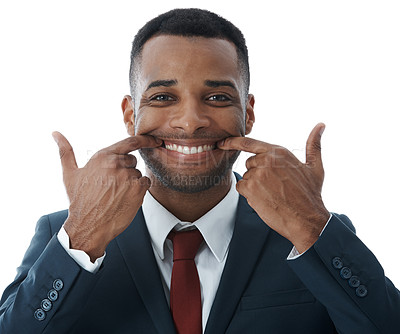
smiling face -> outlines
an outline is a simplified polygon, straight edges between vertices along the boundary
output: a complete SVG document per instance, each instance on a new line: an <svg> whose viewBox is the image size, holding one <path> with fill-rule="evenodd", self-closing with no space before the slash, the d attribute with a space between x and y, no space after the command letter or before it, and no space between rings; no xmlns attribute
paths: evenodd
<svg viewBox="0 0 400 334"><path fill-rule="evenodd" d="M230 136L243 136L251 131L254 120L253 106L254 102L253 96L247 95L234 44L225 40L212 38L159 35L148 40L143 47L135 77L134 104L129 97L125 97L122 106L124 113L124 120L130 135L151 135L165 141L161 147L153 149L141 149L140 153L149 169L149 175L153 182L157 180L164 186L176 191L191 193L202 191L230 180L232 165L239 155L239 151L222 151L216 147L216 142Z"/></svg>

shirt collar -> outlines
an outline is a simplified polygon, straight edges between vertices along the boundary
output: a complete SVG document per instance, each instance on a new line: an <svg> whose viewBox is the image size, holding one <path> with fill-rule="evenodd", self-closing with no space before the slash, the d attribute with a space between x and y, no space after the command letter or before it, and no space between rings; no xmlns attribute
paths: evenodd
<svg viewBox="0 0 400 334"><path fill-rule="evenodd" d="M142 206L143 215L149 232L152 244L159 257L164 260L164 243L170 231L174 228L179 230L194 226L201 232L206 243L218 261L222 262L226 256L233 233L239 195L236 189L236 177L232 172L232 177L231 188L225 197L213 208L193 223L183 222L178 219L157 201L147 190Z"/></svg>

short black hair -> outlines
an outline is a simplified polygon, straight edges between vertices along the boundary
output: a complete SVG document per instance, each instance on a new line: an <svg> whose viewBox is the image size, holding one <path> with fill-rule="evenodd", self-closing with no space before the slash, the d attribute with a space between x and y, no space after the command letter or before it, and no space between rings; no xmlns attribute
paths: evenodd
<svg viewBox="0 0 400 334"><path fill-rule="evenodd" d="M236 47L239 65L244 81L247 96L250 83L250 76L248 56L248 52L244 36L240 30L229 21L214 13L209 11L195 8L185 8L183 9L173 9L154 18L145 24L138 32L133 40L131 54L130 77L130 82L132 97L134 93L134 84L135 64L142 51L144 45L151 37L159 35L171 35L187 37L195 37L218 38L227 40L233 43Z"/></svg>

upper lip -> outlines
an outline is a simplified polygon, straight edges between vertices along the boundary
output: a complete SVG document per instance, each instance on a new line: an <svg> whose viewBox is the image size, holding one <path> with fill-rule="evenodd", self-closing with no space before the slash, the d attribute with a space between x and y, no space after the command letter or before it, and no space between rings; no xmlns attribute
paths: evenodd
<svg viewBox="0 0 400 334"><path fill-rule="evenodd" d="M216 143L223 138L215 140L215 138L209 139L206 138L202 139L165 139L159 138L164 141L162 142L165 144L175 144L179 146L183 146L194 147L206 145L216 145Z"/></svg>

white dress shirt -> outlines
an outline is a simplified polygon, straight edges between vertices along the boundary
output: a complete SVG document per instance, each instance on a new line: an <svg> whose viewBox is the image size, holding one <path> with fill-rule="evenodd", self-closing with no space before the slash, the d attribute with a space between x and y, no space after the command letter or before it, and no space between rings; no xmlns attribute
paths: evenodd
<svg viewBox="0 0 400 334"><path fill-rule="evenodd" d="M200 247L195 259L195 263L198 271L200 283L202 303L202 313L203 333L217 291L226 260L230 243L233 233L239 196L236 190L236 178L232 174L232 182L230 190L224 198L213 208L203 216L193 223L181 221L173 215L158 202L154 198L149 192L146 193L142 207L143 213L150 236L156 260L161 274L163 286L168 303L170 298L169 293L173 262L173 246L171 241L167 237L170 231L174 229L178 231L195 227L201 232L205 242Z"/></svg>

